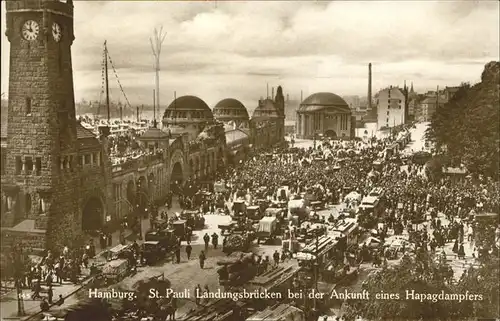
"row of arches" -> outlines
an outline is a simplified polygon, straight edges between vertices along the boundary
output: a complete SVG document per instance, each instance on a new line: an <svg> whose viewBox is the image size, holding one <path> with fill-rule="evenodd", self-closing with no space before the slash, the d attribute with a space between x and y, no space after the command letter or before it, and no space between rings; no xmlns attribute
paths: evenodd
<svg viewBox="0 0 500 321"><path fill-rule="evenodd" d="M149 206L155 195L155 189L157 188L154 174L152 173L146 176L140 176L136 181L130 180L126 183L125 202L129 207L129 212L135 212L136 208L140 213ZM82 216L82 229L87 232L90 233L97 230L101 230L107 222L106 208L104 198L94 195L86 200L83 205ZM171 181L182 184L184 175L182 165L180 161L176 161L172 166L171 175ZM119 185L117 189L121 189Z"/></svg>

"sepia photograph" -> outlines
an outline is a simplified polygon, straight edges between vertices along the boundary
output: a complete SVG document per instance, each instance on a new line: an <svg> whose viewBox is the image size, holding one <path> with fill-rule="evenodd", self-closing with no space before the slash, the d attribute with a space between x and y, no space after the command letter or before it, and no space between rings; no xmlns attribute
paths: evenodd
<svg viewBox="0 0 500 321"><path fill-rule="evenodd" d="M495 321L500 320L500 27L500 2L487 0L397 1L264 1L203 0L165 1L1 0L1 105L0 320L37 321Z"/></svg>

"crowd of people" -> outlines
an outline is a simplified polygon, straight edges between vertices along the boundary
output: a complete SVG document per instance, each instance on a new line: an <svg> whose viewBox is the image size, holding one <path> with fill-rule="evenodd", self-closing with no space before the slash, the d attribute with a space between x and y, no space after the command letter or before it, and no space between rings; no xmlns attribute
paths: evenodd
<svg viewBox="0 0 500 321"><path fill-rule="evenodd" d="M500 184L490 179L482 177L466 177L456 180L449 177L433 180L425 175L424 165L412 163L411 157L406 159L397 153L387 158L385 150L396 142L388 138L383 140L357 141L332 141L327 139L308 149L282 147L251 155L247 161L233 166L228 166L218 173L214 180L224 184L224 189L205 196L199 193L203 188L201 182L189 181L175 191L182 209L198 208L203 214L220 211L227 214L233 212L229 204L239 197L247 200L266 199L275 202L286 196L277 192L286 185L290 194L320 200L326 204L342 204L347 194L354 191L359 194L361 199L375 187L383 189L384 215L374 222L364 222L366 229L375 228L382 243L388 234L399 235L406 231L416 251L436 251L443 248L447 243L454 242L453 251L459 259L465 256L464 242L472 243L474 256L485 257L492 252L491 244L483 242L478 236L478 224L471 215L486 212L499 213ZM48 251L39 263L27 269L24 276L20 278L21 286L33 288L33 299L39 298L42 283L52 290L52 283L67 280L77 283L84 267L88 267L88 259L96 254L93 244L79 250L70 251L65 247L58 256ZM203 270L210 241L215 249L218 245L218 235L204 235L205 249L197 257ZM348 250L360 261L367 255L366 245L359 245ZM108 247L109 235L102 234L100 248ZM287 256L277 252L272 256L276 264ZM377 253L374 262L379 264L384 255L382 250ZM189 241L185 249L189 261L192 248ZM500 234L494 225L485 228L496 234ZM167 213L161 212L159 218L167 218ZM170 194L167 209L171 206L172 198ZM180 250L176 254L178 263L180 259ZM47 300L52 303L52 293Z"/></svg>

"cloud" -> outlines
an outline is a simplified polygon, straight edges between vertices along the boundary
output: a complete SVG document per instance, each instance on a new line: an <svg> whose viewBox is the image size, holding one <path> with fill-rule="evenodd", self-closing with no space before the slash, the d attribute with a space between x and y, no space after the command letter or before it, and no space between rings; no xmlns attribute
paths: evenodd
<svg viewBox="0 0 500 321"><path fill-rule="evenodd" d="M413 81L415 89L424 91L436 86L455 85L464 81L477 82L485 63L492 60L499 60L499 3L491 1L444 1L440 2L408 1L369 2L365 1L258 1L238 2L212 1L190 2L148 1L75 1L75 41L72 48L76 99L94 99L99 96L102 84L101 73L104 41L107 41L110 56L124 90L132 103L150 103L154 86L153 59L150 43L154 28L162 25L167 34L161 53L161 102L166 105L172 100L173 92L198 95L212 106L225 97L237 98L250 108L254 107L258 98L266 94L266 84L273 86L282 85L291 98L299 98L301 89L305 95L319 91L331 91L341 95L365 95L367 82L367 64L372 61L374 90L392 85L401 85L404 80ZM9 45L4 35L6 23L2 23L2 93L8 90L8 59ZM110 85L115 96L119 90L112 71ZM2 1L2 16L5 15L5 5Z"/></svg>

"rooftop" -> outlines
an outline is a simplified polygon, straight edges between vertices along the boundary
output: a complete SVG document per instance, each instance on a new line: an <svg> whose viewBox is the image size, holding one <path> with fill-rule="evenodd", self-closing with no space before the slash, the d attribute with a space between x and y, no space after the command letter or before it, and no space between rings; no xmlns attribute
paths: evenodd
<svg viewBox="0 0 500 321"><path fill-rule="evenodd" d="M299 108L299 112L315 112L325 110L333 110L342 112L346 112L350 113L351 111L346 101L341 97L333 93L327 92L319 92L309 96L301 103Z"/></svg>

